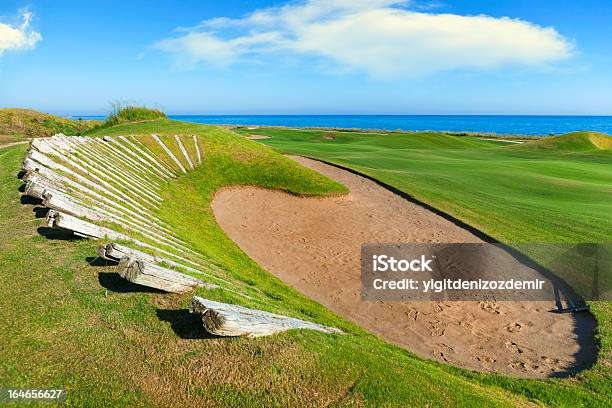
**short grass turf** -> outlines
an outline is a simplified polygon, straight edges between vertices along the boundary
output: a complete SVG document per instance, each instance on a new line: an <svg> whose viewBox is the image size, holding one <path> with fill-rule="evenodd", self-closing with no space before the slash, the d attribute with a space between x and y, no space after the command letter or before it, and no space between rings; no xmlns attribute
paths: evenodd
<svg viewBox="0 0 612 408"><path fill-rule="evenodd" d="M228 239L214 222L209 204L215 190L226 185L257 185L303 195L323 195L343 193L344 188L283 158L274 151L219 128L162 120L132 125L123 125L103 130L100 134L198 134L204 154L202 167L168 186L160 216L172 223L181 236L209 256L214 256L231 277L248 286L255 299L247 300L217 291L199 293L215 299L243 303L343 328L348 335L328 335L306 331L294 331L261 339L208 339L198 319L185 311L190 296L162 294L127 285L116 277L113 266L101 265L95 257L96 242L85 240L66 240L45 230L36 203L21 203L17 175L26 147L17 145L0 151L0 324L3 329L0 338L0 384L12 387L67 387L69 406L111 406L119 404L134 406L355 406L521 406L539 404L554 406L607 406L610 394L609 360L605 356L595 368L568 379L528 380L475 373L421 359L360 330L267 274ZM604 357L610 349L609 320L600 319ZM600 305L598 316L611 316L607 305Z"/></svg>
<svg viewBox="0 0 612 408"><path fill-rule="evenodd" d="M271 137L258 141L285 153L298 154L324 160L349 167L390 185L485 232L502 242L612 242L612 163L611 136L587 132L581 132L529 142L521 145L485 140L475 137L462 137L433 133L414 133L375 135L365 133L335 132L261 128L256 130L239 129L240 134L254 133Z"/></svg>

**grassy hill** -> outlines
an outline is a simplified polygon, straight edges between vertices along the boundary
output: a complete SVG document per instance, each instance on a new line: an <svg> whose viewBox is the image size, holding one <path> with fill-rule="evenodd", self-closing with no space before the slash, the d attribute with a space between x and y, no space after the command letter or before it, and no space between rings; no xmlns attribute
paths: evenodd
<svg viewBox="0 0 612 408"><path fill-rule="evenodd" d="M566 152L568 153L584 151L612 150L612 136L600 133L582 131L584 132L573 132L568 134L543 138L528 142L518 146L513 146L513 149L526 150L539 149L554 150L560 152Z"/></svg>
<svg viewBox="0 0 612 408"><path fill-rule="evenodd" d="M69 135L78 135L86 131L91 129L101 122L95 121L82 121L66 119L53 115L26 109L6 108L0 109L0 143L17 141L29 138L50 136L57 133L63 133Z"/></svg>
<svg viewBox="0 0 612 408"><path fill-rule="evenodd" d="M240 406L527 406L541 404L552 406L606 406L610 392L610 309L607 304L594 305L599 324L602 356L597 366L570 379L527 380L475 373L421 359L404 350L388 344L344 320L280 282L247 257L216 225L210 206L213 192L226 185L247 184L280 189L300 195L325 195L343 193L344 188L288 160L266 146L249 141L225 129L162 119L138 123L128 123L91 131L90 136L133 134L151 135L197 134L204 152L202 166L172 182L163 192L164 201L158 215L202 253L216 260L231 278L250 288L253 300L237 299L222 293L214 293L215 300L239 302L342 328L349 334L341 336L302 331L295 331L260 339L207 337L198 318L185 312L190 295L169 295L130 286L115 278L114 267L95 260L96 242L47 235L36 204L21 203L17 174L27 147L16 146L0 150L0 278L0 343L4 354L0 362L0 377L13 388L36 385L68 387L68 406L96 405L179 406L219 405ZM385 138L381 151L389 153L392 163L400 162L391 153L417 155L410 147L427 157L461 161L467 150L484 151L497 150L494 144L469 138L438 138L426 134L407 145ZM377 136L367 140L351 135L328 139L322 136L313 143L296 140L285 141L285 149L295 142L302 151L312 148L322 155L333 142L352 159L367 159ZM275 134L269 142L280 142Z"/></svg>

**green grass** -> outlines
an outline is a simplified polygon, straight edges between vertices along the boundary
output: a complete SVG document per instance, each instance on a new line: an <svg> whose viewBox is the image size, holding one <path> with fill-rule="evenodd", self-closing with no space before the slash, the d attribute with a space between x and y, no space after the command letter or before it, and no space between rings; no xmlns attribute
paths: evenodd
<svg viewBox="0 0 612 408"><path fill-rule="evenodd" d="M212 299L236 302L340 327L349 334L331 335L305 331L295 331L260 339L204 339L199 319L184 312L190 296L120 291L121 284L111 284L114 266L90 266L85 259L94 255L96 243L85 240L65 241L42 238L36 231L44 222L34 217L33 206L20 204L16 175L25 152L25 145L0 150L0 298L1 351L0 376L3 384L14 387L67 386L69 406L112 406L118 403L141 406L354 406L518 406L541 403L553 406L604 406L609 403L610 387L608 362L568 379L528 380L475 373L421 359L404 350L388 344L349 323L280 282L247 257L216 225L209 206L213 193L224 186L248 184L283 190L297 195L324 195L345 193L345 188L280 156L272 150L220 128L162 120L126 124L95 131L94 135L145 134L198 134L204 153L202 165L195 171L174 181L163 193L165 201L158 215L172 224L181 237L215 260L227 271L228 276L244 285L254 297L253 301L217 291L199 291ZM448 148L480 142L441 140ZM602 336L603 350L610 351L610 336ZM608 333L610 320L599 320L604 333ZM609 316L610 311L602 304L598 315Z"/></svg>
<svg viewBox="0 0 612 408"><path fill-rule="evenodd" d="M334 138L325 137L325 132L268 129L257 129L254 133L273 137L259 141L283 152L308 156L347 166L395 187L485 232L502 242L609 242L612 229L612 150L599 148L591 141L591 137L599 139L598 144L605 145L612 137L588 133L573 134L515 145L484 140L474 137L457 137L432 133L381 135L335 133Z"/></svg>
<svg viewBox="0 0 612 408"><path fill-rule="evenodd" d="M52 115L25 109L5 108L0 109L0 143L7 143L19 141L29 138L51 136L57 133L63 133L69 135L78 135L98 125L99 121L83 121L67 119Z"/></svg>

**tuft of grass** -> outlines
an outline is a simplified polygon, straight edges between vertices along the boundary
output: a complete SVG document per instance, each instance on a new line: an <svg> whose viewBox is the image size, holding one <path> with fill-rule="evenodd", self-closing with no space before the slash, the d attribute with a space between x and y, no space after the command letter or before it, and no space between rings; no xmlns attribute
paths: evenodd
<svg viewBox="0 0 612 408"><path fill-rule="evenodd" d="M165 119L166 117L165 113L158 109L154 109L135 105L123 106L120 104L114 104L113 109L104 122L102 127L108 127L117 125L123 123L130 122L151 121L149 120Z"/></svg>

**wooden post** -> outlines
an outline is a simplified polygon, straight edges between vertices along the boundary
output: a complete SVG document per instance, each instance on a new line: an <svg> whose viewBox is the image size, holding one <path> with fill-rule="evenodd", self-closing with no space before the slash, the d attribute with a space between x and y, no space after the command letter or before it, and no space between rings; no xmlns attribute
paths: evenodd
<svg viewBox="0 0 612 408"><path fill-rule="evenodd" d="M189 306L190 313L198 313L202 315L203 325L209 333L220 336L237 336L256 337L265 336L293 329L308 329L328 333L343 333L341 330L289 317L235 305L221 303L194 296Z"/></svg>

